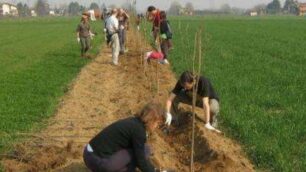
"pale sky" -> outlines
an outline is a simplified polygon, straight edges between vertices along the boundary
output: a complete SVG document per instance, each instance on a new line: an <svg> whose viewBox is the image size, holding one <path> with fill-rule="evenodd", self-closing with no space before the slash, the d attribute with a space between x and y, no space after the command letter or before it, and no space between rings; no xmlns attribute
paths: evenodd
<svg viewBox="0 0 306 172"><path fill-rule="evenodd" d="M163 10L167 10L172 2L174 1L178 1L180 3L184 6L187 2L192 2L196 10L197 9L218 9L221 5L225 4L229 4L232 7L247 8L251 8L258 4L266 3L264 4L266 4L272 1L273 0L137 0L137 10L145 11L143 10L145 10L147 6L152 5L156 6L158 8ZM50 6L64 4L68 4L72 1L76 1L84 5L89 6L90 3L95 2L99 4L105 3L107 6L113 4L120 6L122 4L126 2L130 2L133 0L46 0L52 5ZM30 4L31 5L32 5L38 0L0 0L0 4L2 2L7 2L15 4L19 2L26 2ZM299 2L306 2L306 0L299 0ZM283 3L284 3L285 0L279 0Z"/></svg>

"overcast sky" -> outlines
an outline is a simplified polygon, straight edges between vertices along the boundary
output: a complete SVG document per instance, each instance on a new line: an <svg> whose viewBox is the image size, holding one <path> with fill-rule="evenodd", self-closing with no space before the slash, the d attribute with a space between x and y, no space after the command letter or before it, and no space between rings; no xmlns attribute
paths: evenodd
<svg viewBox="0 0 306 172"><path fill-rule="evenodd" d="M188 2L192 2L196 10L197 9L218 9L221 5L226 4L228 4L232 7L246 8L250 8L258 4L266 3L264 4L266 4L272 1L273 0L137 0L137 10L144 10L149 5L154 5L160 9L164 10L168 9L172 1L177 1L184 5ZM67 4L72 1L76 1L80 3L81 4L88 6L89 4L93 2L97 2L99 4L105 3L107 6L113 4L119 5L129 1L131 2L133 0L47 0L51 5L51 6L63 4ZM30 4L31 6L38 0L0 0L0 2L7 2L17 4L15 3L22 2L26 2ZM306 0L298 0L301 2L306 2ZM283 3L284 3L285 0L279 0Z"/></svg>

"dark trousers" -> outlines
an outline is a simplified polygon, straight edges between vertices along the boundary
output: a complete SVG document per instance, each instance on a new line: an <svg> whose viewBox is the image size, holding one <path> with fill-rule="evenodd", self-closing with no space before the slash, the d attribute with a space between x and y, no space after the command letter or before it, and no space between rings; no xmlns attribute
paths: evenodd
<svg viewBox="0 0 306 172"><path fill-rule="evenodd" d="M119 36L120 48L120 52L123 53L125 52L125 47L126 33L126 29L120 29L119 32Z"/></svg>
<svg viewBox="0 0 306 172"><path fill-rule="evenodd" d="M164 56L164 59L167 59L168 57L169 47L170 49L169 44L169 40L165 40L165 39L161 41L161 45L159 46L161 46L161 50Z"/></svg>
<svg viewBox="0 0 306 172"><path fill-rule="evenodd" d="M94 153L95 152L90 152L87 150L87 146L85 146L83 156L84 161L86 166L93 172L135 172L136 168L136 163L134 154L132 149L123 149L106 158L102 158ZM148 145L145 145L145 154L148 159L150 155L150 149Z"/></svg>
<svg viewBox="0 0 306 172"><path fill-rule="evenodd" d="M84 56L86 52L90 49L90 37L80 37L81 49L81 55Z"/></svg>

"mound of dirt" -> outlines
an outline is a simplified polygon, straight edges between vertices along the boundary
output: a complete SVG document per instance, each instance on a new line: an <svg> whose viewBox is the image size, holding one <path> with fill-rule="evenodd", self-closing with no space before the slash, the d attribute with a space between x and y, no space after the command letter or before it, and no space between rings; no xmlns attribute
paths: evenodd
<svg viewBox="0 0 306 172"><path fill-rule="evenodd" d="M82 152L85 145L92 137L102 129L116 120L128 117L133 115L145 104L153 99L157 99L164 103L176 80L169 66L160 64L153 62L148 65L143 65L143 55L146 50L150 50L150 47L140 33L131 29L128 33L128 53L120 57L120 66L114 66L110 64L111 60L111 54L110 49L103 47L100 54L91 63L84 67L77 78L71 86L70 90L64 97L56 113L53 118L49 120L49 126L42 131L35 134L40 137L34 137L28 141L17 145L13 152L11 152L1 161L6 171L29 171L33 172L40 171L81 172L88 171L84 165L82 158ZM203 123L198 122L196 126L195 153L195 167L197 172L210 171L232 171L254 171L252 165L244 155L239 145L233 141L219 134L204 130ZM174 169L179 172L189 171L190 159L191 131L191 125L188 109L183 113L183 123L170 129L169 133L159 131L151 136L150 140L154 153L152 160L158 167Z"/></svg>
<svg viewBox="0 0 306 172"><path fill-rule="evenodd" d="M81 148L73 144L72 140L71 142L66 143L68 144L64 147L60 147L55 145L47 145L39 147L34 147L28 142L16 145L14 151L8 154L9 159L4 160L4 168L8 171L27 171L31 172L42 171L48 171L62 166L66 163L68 158L80 158L81 156L78 150Z"/></svg>

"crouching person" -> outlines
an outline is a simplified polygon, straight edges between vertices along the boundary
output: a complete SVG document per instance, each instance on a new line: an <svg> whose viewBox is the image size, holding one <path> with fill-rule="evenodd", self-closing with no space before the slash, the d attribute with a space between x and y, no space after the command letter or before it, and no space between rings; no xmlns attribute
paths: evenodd
<svg viewBox="0 0 306 172"><path fill-rule="evenodd" d="M153 172L158 171L151 163L149 159L150 152L147 143L147 133L153 132L158 126L164 122L165 118L165 112L161 105L157 103L150 103L143 108L140 113L132 117L117 121L104 129L93 138L85 147L83 157L86 165L92 172L134 172L137 166L142 172Z"/></svg>
<svg viewBox="0 0 306 172"><path fill-rule="evenodd" d="M204 115L205 127L210 130L216 131L216 132L220 133L220 131L216 129L217 125L217 117L219 113L219 100L218 96L214 90L212 85L208 78L201 76L196 76L188 71L184 71L181 75L179 80L174 88L171 93L166 103L167 117L166 123L169 125L171 124L172 116L170 110L176 115L178 114L178 106L180 102L185 104L192 105L193 93L193 89L196 88L197 81L198 81L196 97L196 106L203 109Z"/></svg>

